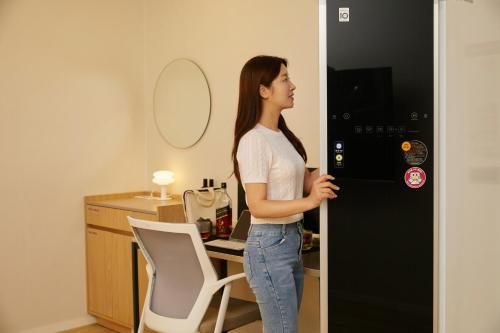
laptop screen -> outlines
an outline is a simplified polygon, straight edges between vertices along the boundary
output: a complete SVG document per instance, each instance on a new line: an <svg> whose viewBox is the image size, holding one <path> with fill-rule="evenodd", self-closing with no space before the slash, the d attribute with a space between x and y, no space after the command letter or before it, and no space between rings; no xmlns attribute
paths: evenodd
<svg viewBox="0 0 500 333"><path fill-rule="evenodd" d="M246 241L246 240L248 236L248 231L250 226L251 220L251 215L249 210L243 210L240 215L236 224L236 225L232 231L230 238L232 240Z"/></svg>

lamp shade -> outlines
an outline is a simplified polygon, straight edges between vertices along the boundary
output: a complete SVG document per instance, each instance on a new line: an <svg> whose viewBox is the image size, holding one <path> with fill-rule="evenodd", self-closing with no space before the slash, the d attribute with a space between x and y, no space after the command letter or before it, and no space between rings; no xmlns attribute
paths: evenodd
<svg viewBox="0 0 500 333"><path fill-rule="evenodd" d="M153 176L152 182L158 185L168 185L174 182L174 173L170 171L165 170L161 170L153 173L154 178Z"/></svg>

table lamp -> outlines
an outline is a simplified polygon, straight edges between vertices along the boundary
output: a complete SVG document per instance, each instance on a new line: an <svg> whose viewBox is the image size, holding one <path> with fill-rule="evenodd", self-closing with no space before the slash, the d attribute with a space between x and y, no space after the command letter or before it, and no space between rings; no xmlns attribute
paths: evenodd
<svg viewBox="0 0 500 333"><path fill-rule="evenodd" d="M162 200L168 200L172 199L171 197L167 195L167 185L168 185L174 182L174 173L170 171L165 170L161 170L153 173L154 177L153 176L152 182L160 186L161 192L161 196L157 199Z"/></svg>

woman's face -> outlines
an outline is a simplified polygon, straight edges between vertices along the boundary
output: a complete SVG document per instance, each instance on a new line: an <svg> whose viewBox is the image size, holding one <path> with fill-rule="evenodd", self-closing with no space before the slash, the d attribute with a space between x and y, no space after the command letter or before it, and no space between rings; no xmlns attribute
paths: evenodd
<svg viewBox="0 0 500 333"><path fill-rule="evenodd" d="M261 89L261 95L267 102L272 104L276 106L281 109L290 108L294 106L294 101L293 94L294 96L295 85L291 81L289 77L287 67L281 63L281 67L279 75L273 80L270 88Z"/></svg>

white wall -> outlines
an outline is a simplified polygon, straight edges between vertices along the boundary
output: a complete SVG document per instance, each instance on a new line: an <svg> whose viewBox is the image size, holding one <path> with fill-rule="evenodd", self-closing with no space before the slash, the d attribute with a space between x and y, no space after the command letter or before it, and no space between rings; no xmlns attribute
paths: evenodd
<svg viewBox="0 0 500 333"><path fill-rule="evenodd" d="M462 1L447 1L447 73L447 164L447 198L446 203L447 221L446 318L446 333L500 333L500 153L500 0L475 0L473 4Z"/></svg>
<svg viewBox="0 0 500 333"><path fill-rule="evenodd" d="M145 125L143 107L143 39L142 0L73 0L0 0L0 221L2 237L0 244L0 333L18 332L38 327L38 331L53 332L88 321L86 308L83 195L143 189L145 184Z"/></svg>

